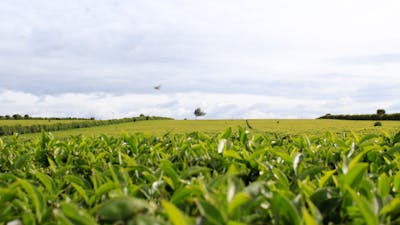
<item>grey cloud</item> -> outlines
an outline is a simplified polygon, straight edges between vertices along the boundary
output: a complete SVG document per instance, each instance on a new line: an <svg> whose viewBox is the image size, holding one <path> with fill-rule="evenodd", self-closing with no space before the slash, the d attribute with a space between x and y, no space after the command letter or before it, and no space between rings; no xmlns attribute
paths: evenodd
<svg viewBox="0 0 400 225"><path fill-rule="evenodd" d="M400 112L400 103L394 102L396 103L394 103L388 107L386 109L386 113L396 113Z"/></svg>
<svg viewBox="0 0 400 225"><path fill-rule="evenodd" d="M132 10L139 15L126 13L117 4L112 7L104 2L100 2L88 10L96 16L100 16L100 20L92 20L81 15L90 13L84 10L75 9L74 3L68 4L67 9L52 4L48 5L44 4L42 9L27 3L26 14L36 15L23 21L17 20L19 11L11 10L17 15L10 14L5 18L16 22L15 26L27 23L30 18L33 23L28 28L25 37L17 39L13 38L13 30L9 29L4 30L10 37L5 40L6 43L15 43L22 51L17 52L17 49L8 46L0 47L0 73L0 88L26 91L34 93L49 94L68 92L132 92L145 92L148 87L169 77L192 64L196 59L201 43L194 33L172 27L170 23L158 20L153 21L157 25L147 24L146 11ZM131 8L140 7L143 3L128 4ZM0 23L0 32L4 23ZM78 19L83 16L83 20Z"/></svg>
<svg viewBox="0 0 400 225"><path fill-rule="evenodd" d="M395 63L400 62L400 53L391 53L389 54L381 54L373 55L359 56L345 57L339 58L334 60L334 62L342 64L349 64L360 65L367 64L371 65L390 63Z"/></svg>
<svg viewBox="0 0 400 225"><path fill-rule="evenodd" d="M80 37L72 37L68 34L55 30L36 30L32 32L29 42L33 50L33 56L52 57L58 57L62 59L71 60L97 61L102 64L112 64L117 63L123 66L134 64L143 64L150 63L154 65L160 63L171 63L180 64L189 63L195 55L193 51L196 47L189 47L195 45L195 38L179 38L178 35L184 36L186 34L177 34L169 32L156 34L146 34L139 31L134 32L130 31L128 26L127 30L116 32L112 30L101 32Z"/></svg>
<svg viewBox="0 0 400 225"><path fill-rule="evenodd" d="M378 101L393 100L398 98L400 94L399 88L400 84L400 82L393 80L389 82L386 80L383 81L380 81L372 83L370 83L360 88L352 97L357 100L360 101L367 103L371 101Z"/></svg>
<svg viewBox="0 0 400 225"><path fill-rule="evenodd" d="M157 106L155 107L164 108L172 108L172 109L177 107L178 105L179 107L179 101L175 99L176 100L171 100L167 102L155 105Z"/></svg>
<svg viewBox="0 0 400 225"><path fill-rule="evenodd" d="M5 0L0 2L0 90L10 90L32 94L39 98L39 104L47 101L39 96L62 96L66 93L72 93L89 95L103 93L115 96L125 96L131 94L147 94L159 98L163 95L172 96L176 93L200 93L195 100L206 106L207 102L199 97L211 93L221 96L238 94L245 95L280 97L287 99L307 99L337 103L338 99L350 98L356 102L366 103L386 100L391 101L396 98L398 82L381 78L396 77L399 69L395 64L400 61L400 54L395 52L390 54L385 53L384 49L396 49L400 42L400 32L392 29L398 20L387 20L387 15L398 18L397 11L382 14L378 22L367 17L363 10L358 10L360 29L355 30L346 22L354 18L344 13L338 22L331 16L343 9L339 3L333 3L328 7L317 4L306 4L289 1L276 2L256 1L248 4L243 1L203 1L199 2L176 0L167 2L160 0L151 1L89 0L51 1ZM258 102L240 109L240 104L230 102L210 109L208 116L219 117L223 112L238 116L254 110L254 115L278 115L291 116L296 110L304 116L317 114L318 109L308 111L304 105L293 103L289 106L269 105ZM190 110L174 98L151 105L145 105L141 110L160 108L169 113L179 108L181 115ZM354 36L366 37L366 42L343 37L340 33L349 30L354 31ZM359 3L349 3L349 12L357 8ZM104 110L98 115L107 115L108 104L103 104ZM393 8L390 4L383 4L383 11ZM161 91L155 91L152 86L162 84ZM129 109L119 108L121 113L130 114ZM364 3L366 9L374 7L370 4ZM373 20L372 27L363 28ZM357 56L338 58L342 55ZM365 71L369 77L363 77Z"/></svg>

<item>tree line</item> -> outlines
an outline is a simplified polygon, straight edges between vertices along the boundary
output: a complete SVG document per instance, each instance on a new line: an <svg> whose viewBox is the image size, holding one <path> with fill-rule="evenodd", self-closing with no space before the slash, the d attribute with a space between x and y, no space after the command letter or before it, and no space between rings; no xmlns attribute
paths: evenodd
<svg viewBox="0 0 400 225"><path fill-rule="evenodd" d="M27 114L23 115L19 114L15 114L11 115L0 115L0 120L95 120L95 118L94 117L88 118L68 117L33 117Z"/></svg>
<svg viewBox="0 0 400 225"><path fill-rule="evenodd" d="M327 114L318 118L319 119L331 119L350 120L400 120L400 113L398 113L386 114L385 110L383 109L378 109L376 113L374 114L365 114L345 115L337 115Z"/></svg>
<svg viewBox="0 0 400 225"><path fill-rule="evenodd" d="M172 118L153 116L144 116L140 115L142 116L137 117L117 119L106 120L102 120L86 119L86 121L81 121L66 123L37 124L29 125L23 125L19 124L13 125L6 125L0 126L0 136L12 135L16 133L20 134L35 133L43 131L49 132L52 131L57 131L73 129L80 128L85 128L97 126L116 124L129 122L133 122L147 120L172 120Z"/></svg>

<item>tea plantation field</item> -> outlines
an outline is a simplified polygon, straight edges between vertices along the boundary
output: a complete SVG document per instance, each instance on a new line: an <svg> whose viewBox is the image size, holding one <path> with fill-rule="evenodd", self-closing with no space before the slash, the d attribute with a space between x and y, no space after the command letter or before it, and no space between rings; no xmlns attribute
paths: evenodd
<svg viewBox="0 0 400 225"><path fill-rule="evenodd" d="M210 225L275 224L313 225L318 224L400 224L400 133L395 132L395 124L391 130L374 130L370 133L372 122L367 123L356 132L341 132L339 127L321 127L304 123L303 127L285 126L286 121L268 123L268 130L255 121L249 121L253 129L242 126L220 130L215 124L200 132L192 132L197 121L186 121L187 130L176 126L161 129L183 129L160 134L131 133L127 130L118 134L74 136L57 138L46 132L27 140L17 135L0 141L0 224L77 224L81 225L104 224L171 224L175 225L198 224ZM143 122L143 126L147 124L149 130L159 130L151 123ZM286 128L273 128L272 124ZM385 122L382 128L390 126ZM128 124L134 126L141 123Z"/></svg>
<svg viewBox="0 0 400 225"><path fill-rule="evenodd" d="M53 124L62 123L60 124L69 123L84 122L89 120L80 120L76 119L72 120L67 119L63 120L62 119L58 120L37 119L21 120L15 120L9 119L11 120L0 120L0 126L7 126L20 125L24 126L35 125L42 125Z"/></svg>
<svg viewBox="0 0 400 225"><path fill-rule="evenodd" d="M82 135L92 137L103 134L117 136L134 133L141 133L153 135L163 135L167 133L174 134L183 134L193 132L201 132L209 134L214 134L219 133L230 127L235 130L239 127L247 127L246 120L145 120L140 121L87 128L74 129L63 131L52 132L56 138L64 138L73 135ZM393 133L400 129L400 121L383 121L381 127L374 127L374 121L329 120L299 119L260 119L258 120L248 120L249 124L253 129L248 128L251 132L262 133L297 134L321 134L327 132L331 132L341 134L345 132L349 133L354 132L361 134L376 132L380 133L384 131L389 133ZM41 134L22 135L27 138L35 138Z"/></svg>

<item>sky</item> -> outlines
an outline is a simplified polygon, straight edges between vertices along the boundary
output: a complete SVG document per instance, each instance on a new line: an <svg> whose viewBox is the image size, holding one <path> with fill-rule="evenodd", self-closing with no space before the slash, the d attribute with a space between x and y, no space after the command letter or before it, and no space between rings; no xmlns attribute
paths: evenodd
<svg viewBox="0 0 400 225"><path fill-rule="evenodd" d="M206 114L203 119L280 118L314 118L326 114L352 114L375 113L377 108L383 108L388 113L400 112L400 12L400 1L394 0L375 1L369 0L302 0L251 0L205 0L199 1L181 0L0 0L0 115L25 114L48 117L93 117L104 119L136 116L140 114L172 117L177 119L194 118L194 109L200 107ZM162 87L158 90L153 88L158 85Z"/></svg>

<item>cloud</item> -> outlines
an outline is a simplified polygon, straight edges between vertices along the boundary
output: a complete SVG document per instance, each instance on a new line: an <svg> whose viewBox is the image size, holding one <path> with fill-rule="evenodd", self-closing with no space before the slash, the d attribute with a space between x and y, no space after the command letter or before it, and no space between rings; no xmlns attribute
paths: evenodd
<svg viewBox="0 0 400 225"><path fill-rule="evenodd" d="M397 87L400 83L397 78L400 71L399 54L395 49L400 49L400 29L395 29L400 18L398 12L400 2L392 0L379 3L369 0L323 2L316 0L308 0L300 2L290 0L274 1L257 0L250 2L241 0L201 1L191 1L175 0L166 2L161 0L150 1L144 0L131 1L89 0L51 1L5 0L0 2L0 90L23 94L14 97L25 98L25 94L41 99L45 96L63 99L58 106L68 114L89 113L92 108L84 106L80 111L75 103L66 101L71 94L83 99L83 103L93 102L97 107L104 107L103 112L95 111L100 116L109 118L110 104L96 100L98 93L118 102L123 100L141 106L140 110L148 112L157 111L170 115L177 110L179 117L189 117L195 104L180 100L177 96L188 95L203 103L204 107L212 105L207 116L221 117L225 110L227 117L255 116L297 116L312 117L324 111L358 111L341 104L338 99L353 99L352 104L389 105L398 94ZM314 109L304 112L301 99L315 103L326 102L341 108ZM253 108L245 102L229 102L229 98L248 96L258 99L262 95L265 99L256 101L252 100ZM271 98L278 98L288 106L273 104L266 110L258 104ZM149 98L155 105L132 101L124 96ZM111 104L122 115L130 115L130 111L117 104ZM42 113L36 106L28 104L28 111ZM156 95L152 86L162 84L162 91ZM24 110L19 106L14 104L10 110ZM201 96L208 96L211 92L214 96L202 100ZM219 103L209 103L214 97Z"/></svg>
<svg viewBox="0 0 400 225"><path fill-rule="evenodd" d="M262 118L314 118L327 113L338 113L342 114L375 112L377 108L384 108L390 110L399 110L394 99L386 100L383 105L380 101L372 101L369 105L351 98L343 98L327 100L318 100L310 98L289 98L277 96L269 96L253 94L232 94L191 92L187 93L155 94L134 94L114 95L106 93L94 93L84 94L68 93L57 95L36 95L8 90L0 92L0 103L3 107L3 115L16 113L47 117L53 116L58 117L94 117L102 119L116 118L137 116L140 114L165 116L180 119L186 118L190 119L194 117L193 112L195 108L199 107L207 113L205 119L221 119Z"/></svg>
<svg viewBox="0 0 400 225"><path fill-rule="evenodd" d="M374 55L360 56L340 58L336 60L338 63L349 64L361 65L366 64L374 64L372 65L378 64L382 64L399 63L400 61L400 53L389 53L385 54Z"/></svg>

